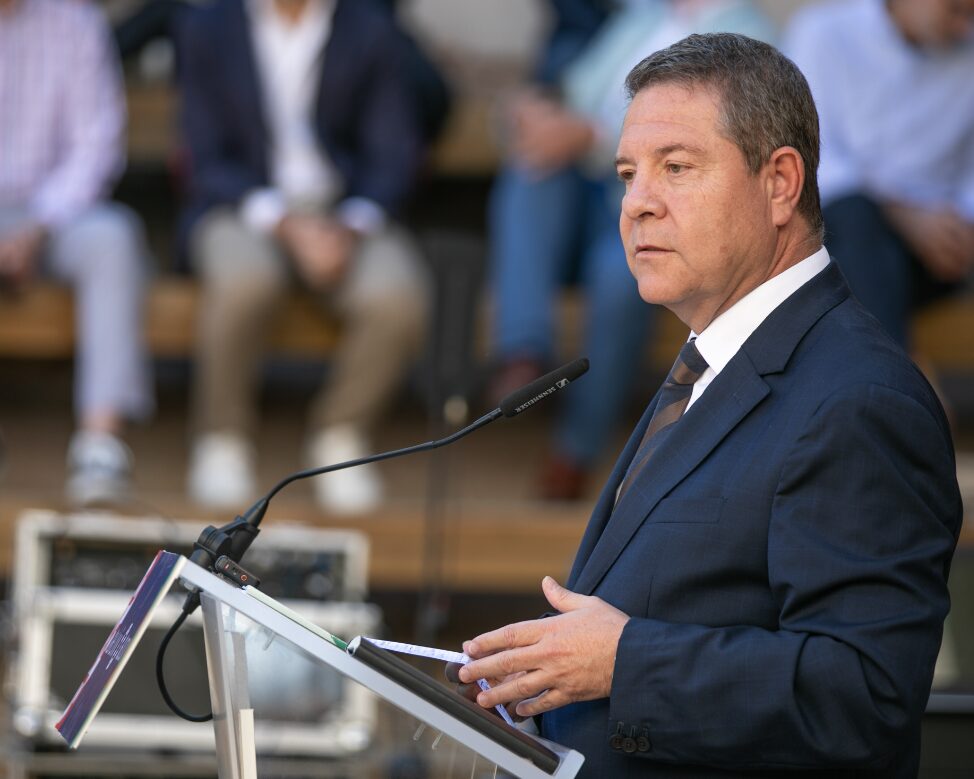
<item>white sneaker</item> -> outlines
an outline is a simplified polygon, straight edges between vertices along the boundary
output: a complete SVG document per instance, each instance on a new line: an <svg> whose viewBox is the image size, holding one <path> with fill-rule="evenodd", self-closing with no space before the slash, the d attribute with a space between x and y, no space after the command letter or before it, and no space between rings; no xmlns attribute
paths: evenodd
<svg viewBox="0 0 974 779"><path fill-rule="evenodd" d="M189 495L197 504L213 508L244 510L255 497L256 489L256 456L252 445L240 434L223 432L206 434L197 438L193 446L188 482Z"/></svg>
<svg viewBox="0 0 974 779"><path fill-rule="evenodd" d="M108 433L81 430L72 435L67 454L67 467L68 475L65 489L67 499L71 504L82 507L123 502L131 496L131 477L133 466L133 458L130 450L119 438Z"/></svg>
<svg viewBox="0 0 974 779"><path fill-rule="evenodd" d="M313 486L317 503L321 509L329 513L345 515L363 514L376 510L381 503L383 495L382 483L374 464L366 464L331 473L313 477ZM360 458L371 454L366 437L356 428L349 426L339 426L323 430L314 437L309 447L309 467L318 467Z"/></svg>

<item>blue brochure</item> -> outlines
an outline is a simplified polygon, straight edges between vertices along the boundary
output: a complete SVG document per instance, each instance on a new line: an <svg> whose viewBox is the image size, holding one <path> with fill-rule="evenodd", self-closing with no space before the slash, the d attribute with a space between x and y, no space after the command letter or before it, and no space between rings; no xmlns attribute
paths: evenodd
<svg viewBox="0 0 974 779"><path fill-rule="evenodd" d="M186 560L180 555L165 551L159 551L118 622L108 637L96 660L55 727L72 750L77 747L134 650L151 620L153 614L179 574Z"/></svg>

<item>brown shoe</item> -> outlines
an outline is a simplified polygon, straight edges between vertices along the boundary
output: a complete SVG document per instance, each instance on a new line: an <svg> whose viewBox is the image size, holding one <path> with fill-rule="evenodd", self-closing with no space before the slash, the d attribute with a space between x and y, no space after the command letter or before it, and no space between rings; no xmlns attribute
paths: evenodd
<svg viewBox="0 0 974 779"><path fill-rule="evenodd" d="M547 458L542 467L539 482L539 491L542 498L551 501L577 501L583 496L587 480L588 470L569 458L558 455L552 455Z"/></svg>

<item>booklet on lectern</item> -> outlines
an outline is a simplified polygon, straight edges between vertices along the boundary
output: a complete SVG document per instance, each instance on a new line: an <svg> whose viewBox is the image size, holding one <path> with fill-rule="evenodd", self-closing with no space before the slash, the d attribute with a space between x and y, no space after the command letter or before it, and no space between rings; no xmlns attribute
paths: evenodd
<svg viewBox="0 0 974 779"><path fill-rule="evenodd" d="M165 551L159 551L99 653L94 663L55 727L73 750L77 747L135 649L163 598L167 594L186 561L181 555Z"/></svg>

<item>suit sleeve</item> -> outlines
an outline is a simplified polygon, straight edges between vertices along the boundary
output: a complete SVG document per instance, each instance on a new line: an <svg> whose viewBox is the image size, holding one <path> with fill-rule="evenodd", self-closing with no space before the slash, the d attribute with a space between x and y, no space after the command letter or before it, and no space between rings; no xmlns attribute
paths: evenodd
<svg viewBox="0 0 974 779"><path fill-rule="evenodd" d="M949 433L939 411L890 388L859 385L831 397L814 413L783 464L768 529L768 582L780 612L777 631L744 625L719 627L630 619L619 644L610 703L612 721L649 729L652 759L736 768L881 767L912 732L925 706L948 607L947 572L959 529L961 510Z"/></svg>
<svg viewBox="0 0 974 779"><path fill-rule="evenodd" d="M217 204L237 204L246 193L266 185L260 172L235 160L228 148L232 128L227 128L228 112L222 109L226 99L226 85L221 83L216 34L205 18L206 9L196 9L184 14L176 35L179 64L179 87L181 96L180 129L188 164L189 188L193 200L211 206Z"/></svg>

